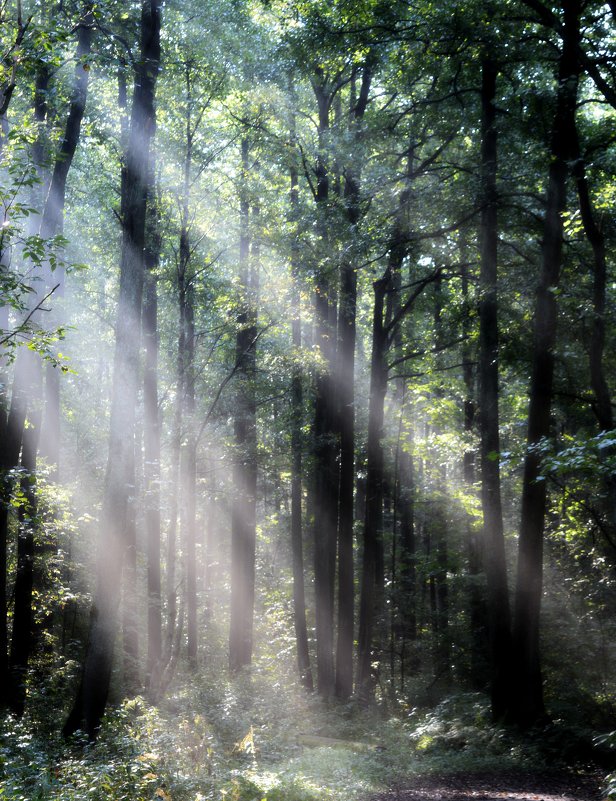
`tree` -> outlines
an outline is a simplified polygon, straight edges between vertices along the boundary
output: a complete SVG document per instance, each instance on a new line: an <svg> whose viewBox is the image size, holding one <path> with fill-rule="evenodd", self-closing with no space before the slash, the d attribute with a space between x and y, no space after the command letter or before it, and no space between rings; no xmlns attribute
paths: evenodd
<svg viewBox="0 0 616 801"><path fill-rule="evenodd" d="M542 590L543 536L547 497L547 487L541 476L541 456L538 446L550 433L550 414L552 402L557 309L556 291L559 283L563 243L563 214L566 208L566 194L569 165L576 154L574 138L575 115L580 67L578 54L580 45L580 3L574 0L562 5L563 19L562 46L558 66L558 86L550 149L551 158L549 170L542 249L542 266L535 307L532 363L528 419L527 452L525 457L513 637L513 644L516 662L516 693L511 715L521 726L528 726L544 717L544 707L539 648L540 607Z"/></svg>
<svg viewBox="0 0 616 801"><path fill-rule="evenodd" d="M110 685L114 643L117 629L118 597L114 590L117 576L121 574L128 544L126 540L129 521L129 494L134 484L134 426L139 360L139 330L144 274L146 204L149 170L149 146L153 134L155 117L154 99L160 59L160 0L144 0L141 9L140 54L136 66L129 139L122 178L122 255L120 267L120 292L118 309L108 464L103 505L96 594L91 619L89 642L81 684L74 706L63 729L66 736L82 727L92 740L96 737L106 705Z"/></svg>

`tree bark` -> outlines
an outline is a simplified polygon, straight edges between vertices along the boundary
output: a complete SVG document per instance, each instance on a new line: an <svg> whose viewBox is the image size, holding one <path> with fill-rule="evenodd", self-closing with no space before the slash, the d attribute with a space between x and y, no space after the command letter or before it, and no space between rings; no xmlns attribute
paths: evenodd
<svg viewBox="0 0 616 801"><path fill-rule="evenodd" d="M43 239L48 239L63 233L67 177L77 148L88 94L89 66L87 59L91 51L94 27L92 10L93 2L84 3L82 17L77 27L77 41L76 62L71 99L62 142L56 157L41 222L40 234ZM41 454L52 467L52 478L57 479L60 459L60 368L49 363L45 370L45 407L41 440ZM56 299L64 295L64 271L62 266L58 266L53 275L47 265L46 285L48 290L57 285L54 295ZM52 319L58 325L59 314L54 312Z"/></svg>
<svg viewBox="0 0 616 801"><path fill-rule="evenodd" d="M198 643L196 568L196 454L195 403L195 274L191 266L190 214L194 130L192 118L193 95L192 78L192 63L188 60L185 65L186 111L185 149L183 184L182 213L179 252L179 270L184 288L184 307L181 317L184 327L183 343L184 351L182 360L184 373L183 412L182 416L184 429L180 457L180 494L182 501L180 518L184 550L184 567L187 622L187 654L190 666L196 668Z"/></svg>
<svg viewBox="0 0 616 801"><path fill-rule="evenodd" d="M160 59L160 26L161 0L143 0L141 12L140 56L136 66L129 140L123 173L121 218L123 232L120 271L120 290L118 308L108 463L103 502L97 570L97 583L81 688L63 732L67 735L82 727L90 739L96 738L107 702L111 676L118 615L117 581L126 557L130 493L134 485L134 436L139 367L140 322L144 272L144 257L147 186L149 171L149 150L155 122L154 97Z"/></svg>
<svg viewBox="0 0 616 801"><path fill-rule="evenodd" d="M292 339L295 356L291 385L292 418L291 427L291 530L294 624L299 675L302 683L306 689L313 690L313 681L307 633L304 570L302 512L302 436L303 414L303 371L300 360L300 351L302 344L300 278L300 251L298 239L298 227L300 219L298 179L298 170L293 162L290 171L290 216L293 227L293 237L291 245L292 317ZM295 139L295 121L292 115L290 129L291 140Z"/></svg>
<svg viewBox="0 0 616 801"><path fill-rule="evenodd" d="M491 682L491 706L493 719L500 720L507 714L510 704L512 686L511 619L509 600L500 483L499 381L498 277L497 164L496 91L497 65L489 56L485 56L482 63L481 103L482 107L482 133L481 156L482 203L480 237L480 284L481 294L479 306L480 344L479 360L481 455L481 496L483 516L483 535L488 598L488 620L490 644Z"/></svg>
<svg viewBox="0 0 616 801"><path fill-rule="evenodd" d="M353 536L354 508L353 499L355 464L355 395L354 391L356 328L357 276L353 246L345 248L341 264L338 322L338 353L337 357L339 382L338 392L340 449L338 524L338 634L336 656L335 692L337 697L347 699L353 691L354 593ZM360 194L361 168L357 164L354 169L348 167L345 175L344 196L346 215L351 242L355 239L360 218ZM352 90L350 114L352 135L356 145L360 145L362 134L360 126L367 106L372 76L371 67L367 63L363 69L359 98Z"/></svg>
<svg viewBox="0 0 616 801"><path fill-rule="evenodd" d="M610 389L605 375L604 358L606 334L606 299L607 269L605 236L594 209L587 180L585 161L581 152L577 129L574 133L576 145L577 156L574 162L573 172L577 188L581 217L585 234L593 253L593 285L592 294L593 314L589 347L589 362L591 385L595 398L595 412L600 431L604 432L614 430L614 419ZM607 498L607 518L611 533L616 535L616 475L608 474L605 478L605 487ZM614 453L613 448L604 449L604 458Z"/></svg>
<svg viewBox="0 0 616 801"><path fill-rule="evenodd" d="M336 308L332 300L331 269L327 260L329 239L326 221L329 196L329 179L326 155L329 118L332 95L328 89L328 81L320 67L312 83L317 101L319 118L318 129L319 140L316 167L317 184L316 188L317 224L322 247L315 288L315 339L322 361L318 368L315 383L314 450L314 546L315 614L317 649L317 685L320 695L326 698L333 696L335 688L334 655L334 599L338 498L338 471L336 461L338 446L336 430L336 407L333 374L335 354L335 327L332 323L332 310Z"/></svg>
<svg viewBox="0 0 616 801"><path fill-rule="evenodd" d="M564 20L562 49L559 62L556 110L552 132L540 281L536 298L527 441L528 446L524 467L513 639L516 668L516 697L512 717L521 727L528 727L545 716L539 646L540 615L543 563L543 537L548 488L541 475L541 457L537 447L544 438L549 436L554 366L554 347L556 339L557 309L556 290L559 284L563 243L563 214L566 208L566 191L569 163L576 155L571 133L575 128L575 112L580 69L578 58L580 35L580 0L568 0L563 3Z"/></svg>
<svg viewBox="0 0 616 801"><path fill-rule="evenodd" d="M372 664L379 659L378 631L382 621L384 588L382 584L383 546L383 451L382 444L385 396L387 385L387 373L386 356L388 344L384 318L384 299L392 277L389 267L383 277L373 283L375 297L373 315L367 455L366 501L363 540L358 651L357 693L362 700L367 701L373 697L376 678Z"/></svg>
<svg viewBox="0 0 616 801"><path fill-rule="evenodd" d="M161 669L162 651L161 547L160 478L161 443L160 438L160 417L158 405L158 360L159 350L157 273L159 264L161 243L153 170L149 169L146 231L144 300L142 320L142 336L145 348L144 383L144 472L146 549L147 559L148 627L148 644L146 674L148 689L153 690L157 685Z"/></svg>
<svg viewBox="0 0 616 801"><path fill-rule="evenodd" d="M229 646L229 665L231 671L236 671L252 662L255 578L257 461L255 376L256 370L256 275L250 253L250 200L246 184L249 168L249 143L245 137L242 141L242 182L240 202L240 284L242 293L241 304L237 319L236 356L238 379L236 413L234 422L235 452L233 470L234 497L231 519L231 612Z"/></svg>
<svg viewBox="0 0 616 801"><path fill-rule="evenodd" d="M14 589L13 622L9 665L10 671L10 708L15 715L20 716L24 713L26 698L26 681L29 661L33 645L33 608L35 533L37 526L36 459L41 422L42 406L41 394L42 388L42 374L39 355L31 352L27 354L30 370L27 386L28 404L28 424L23 431L21 462L22 475L21 482L22 499L18 517L17 565Z"/></svg>

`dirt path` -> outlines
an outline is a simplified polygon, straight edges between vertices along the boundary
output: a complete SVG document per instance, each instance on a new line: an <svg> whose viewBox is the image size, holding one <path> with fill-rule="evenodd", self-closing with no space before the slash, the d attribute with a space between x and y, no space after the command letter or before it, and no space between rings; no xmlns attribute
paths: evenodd
<svg viewBox="0 0 616 801"><path fill-rule="evenodd" d="M372 799L372 801L599 801L602 797L600 775L591 773L585 774L577 774L546 770L542 772L521 773L509 772L482 774L469 773L440 776L419 777L415 782L406 783Z"/></svg>

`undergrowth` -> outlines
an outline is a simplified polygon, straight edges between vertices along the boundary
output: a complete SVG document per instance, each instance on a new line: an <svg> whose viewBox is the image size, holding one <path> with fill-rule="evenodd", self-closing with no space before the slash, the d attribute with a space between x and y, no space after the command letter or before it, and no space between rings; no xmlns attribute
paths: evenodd
<svg viewBox="0 0 616 801"><path fill-rule="evenodd" d="M158 709L141 698L125 702L107 715L98 741L92 745L77 737L66 744L55 730L43 729L41 722L49 713L36 718L36 710L21 721L8 717L0 724L0 799L10 801L246 801L352 801L406 781L420 774L539 768L554 763L556 753L546 753L545 737L521 738L507 730L491 725L486 698L470 693L449 698L428 713L390 702L388 714L382 709L365 710L353 704L327 706L288 683L273 681L270 674L254 672L232 680L221 679L221 673L195 677L169 696ZM328 739L322 746L319 737Z"/></svg>

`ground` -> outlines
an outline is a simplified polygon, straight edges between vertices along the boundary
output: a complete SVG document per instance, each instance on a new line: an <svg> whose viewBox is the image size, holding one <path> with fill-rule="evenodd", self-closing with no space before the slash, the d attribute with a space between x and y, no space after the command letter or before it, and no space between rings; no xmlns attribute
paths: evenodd
<svg viewBox="0 0 616 801"><path fill-rule="evenodd" d="M510 772L476 774L470 773L423 777L399 787L394 786L386 793L373 797L372 801L598 801L602 798L601 787L602 776L592 771L584 773L569 773L561 771L528 772L530 773Z"/></svg>

